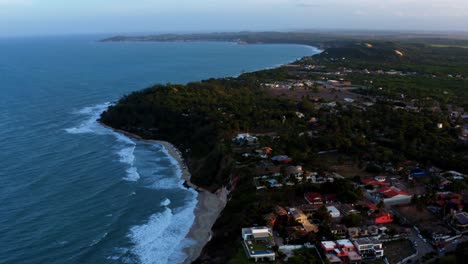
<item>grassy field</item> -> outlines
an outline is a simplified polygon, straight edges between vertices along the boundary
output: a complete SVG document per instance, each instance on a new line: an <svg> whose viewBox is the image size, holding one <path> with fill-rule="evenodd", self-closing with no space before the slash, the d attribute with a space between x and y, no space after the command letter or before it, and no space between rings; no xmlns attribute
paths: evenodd
<svg viewBox="0 0 468 264"><path fill-rule="evenodd" d="M408 240L397 240L399 241L394 241L386 243L383 244L384 250L384 252L388 260L391 264L397 263L403 259L415 253L415 251L413 248L412 243Z"/></svg>

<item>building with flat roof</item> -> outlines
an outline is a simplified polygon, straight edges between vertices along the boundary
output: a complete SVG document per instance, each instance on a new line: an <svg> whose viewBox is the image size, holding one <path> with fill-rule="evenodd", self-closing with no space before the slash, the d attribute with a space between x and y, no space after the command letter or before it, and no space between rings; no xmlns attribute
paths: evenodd
<svg viewBox="0 0 468 264"><path fill-rule="evenodd" d="M262 226L264 227L256 227L242 228L243 246L247 256L248 257L253 259L257 262L258 260L262 261L265 260L274 261L276 256L273 246L275 245L273 237L272 229L268 227Z"/></svg>
<svg viewBox="0 0 468 264"><path fill-rule="evenodd" d="M321 241L321 247L324 252L327 259L329 263L344 264L358 264L362 262L362 257L356 251L355 246L350 240L346 239L343 239L335 241Z"/></svg>
<svg viewBox="0 0 468 264"><path fill-rule="evenodd" d="M403 204L409 204L411 201L412 195L397 188L393 186L383 186L372 192L368 191L367 194L371 200L382 201L388 206Z"/></svg>
<svg viewBox="0 0 468 264"><path fill-rule="evenodd" d="M334 206L326 206L327 210L332 218L339 218L341 215L340 211Z"/></svg>
<svg viewBox="0 0 468 264"><path fill-rule="evenodd" d="M370 237L365 237L367 238L359 238L356 240L354 242L355 247L360 255L366 257L372 257L379 258L383 257L384 253L383 247L382 244L378 239Z"/></svg>
<svg viewBox="0 0 468 264"><path fill-rule="evenodd" d="M458 229L463 233L468 233L468 213L464 212L454 213L454 222L457 228Z"/></svg>

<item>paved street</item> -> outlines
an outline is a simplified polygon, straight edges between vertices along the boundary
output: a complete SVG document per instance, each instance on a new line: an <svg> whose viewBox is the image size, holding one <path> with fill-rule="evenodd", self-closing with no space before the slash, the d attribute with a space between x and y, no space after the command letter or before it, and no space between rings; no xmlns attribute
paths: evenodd
<svg viewBox="0 0 468 264"><path fill-rule="evenodd" d="M412 229L411 233L408 238L413 242L416 242L417 245L416 248L418 252L418 256L413 259L412 258L412 263L414 263L418 260L423 256L430 252L435 251L432 245L427 242L426 242L418 236L418 232L413 229Z"/></svg>

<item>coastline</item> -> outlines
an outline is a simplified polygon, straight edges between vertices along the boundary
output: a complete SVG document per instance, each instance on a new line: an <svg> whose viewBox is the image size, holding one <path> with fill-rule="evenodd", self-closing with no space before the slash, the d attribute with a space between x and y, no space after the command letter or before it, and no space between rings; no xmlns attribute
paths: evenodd
<svg viewBox="0 0 468 264"><path fill-rule="evenodd" d="M197 204L194 210L194 221L190 229L185 238L191 241L190 245L183 248L183 252L187 256L183 263L188 264L196 260L200 255L203 248L211 238L212 227L218 218L221 212L224 208L226 204L228 191L223 188L214 193L213 193L196 185L191 182L191 175L185 163L179 150L170 142L158 140L146 140L137 135L121 130L110 127L100 122L98 123L103 126L116 132L137 140L144 142L160 144L166 149L170 156L176 160L181 170L181 177L184 181L184 187L195 189L198 193L197 200Z"/></svg>
<svg viewBox="0 0 468 264"><path fill-rule="evenodd" d="M187 264L191 263L197 259L206 243L211 239L211 229L226 204L225 191L219 191L215 194L212 193L194 184L190 181L191 175L178 149L172 144L170 142L157 140L144 140L147 142L151 142L161 144L178 163L182 171L182 178L184 179L187 186L194 189L198 192L197 204L194 211L195 218L189 232L185 237L193 242L189 246L184 248L183 250L187 257L183 263Z"/></svg>
<svg viewBox="0 0 468 264"><path fill-rule="evenodd" d="M218 218L225 207L228 199L229 191L226 187L222 187L213 193L196 185L191 182L191 175L179 150L171 143L167 141L157 140L150 140L144 139L137 135L126 131L110 127L98 121L103 126L128 137L143 142L154 143L162 145L167 151L177 162L181 170L181 178L184 179L184 187L191 188L198 192L197 203L194 212L194 221L189 231L185 237L191 243L182 249L183 253L187 256L182 264L189 264L196 260L200 257L202 251L206 244L211 240L212 234L212 228ZM245 45L268 44L298 45L308 48L313 52L317 50L317 53L300 57L285 63L251 71L252 72L277 68L293 63L307 56L311 56L322 53L324 49L314 46L305 44L283 43L248 43ZM240 75L232 76L236 78ZM232 42L238 45L240 43Z"/></svg>

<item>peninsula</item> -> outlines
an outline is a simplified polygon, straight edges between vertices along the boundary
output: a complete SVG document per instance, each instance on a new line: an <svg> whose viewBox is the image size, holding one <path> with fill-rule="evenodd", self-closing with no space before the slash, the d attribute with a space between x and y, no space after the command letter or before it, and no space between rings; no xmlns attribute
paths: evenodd
<svg viewBox="0 0 468 264"><path fill-rule="evenodd" d="M317 46L323 49L322 53L273 69L243 74L236 78L211 79L182 85L177 84L157 85L129 94L102 114L100 121L110 127L128 132L148 140L156 139L171 142L181 152L190 173L192 183L210 192L227 194L227 204L213 225L212 236L195 263L247 263L258 260L294 263L383 263L384 259L391 263L409 260L461 259L467 246L464 234L468 233L468 178L468 41L466 36L455 35L379 33L356 32L349 34L316 32L296 33L260 32L229 33L128 37L122 36L109 38L102 41L230 41L246 43L291 43ZM441 251L448 256L438 256Z"/></svg>

